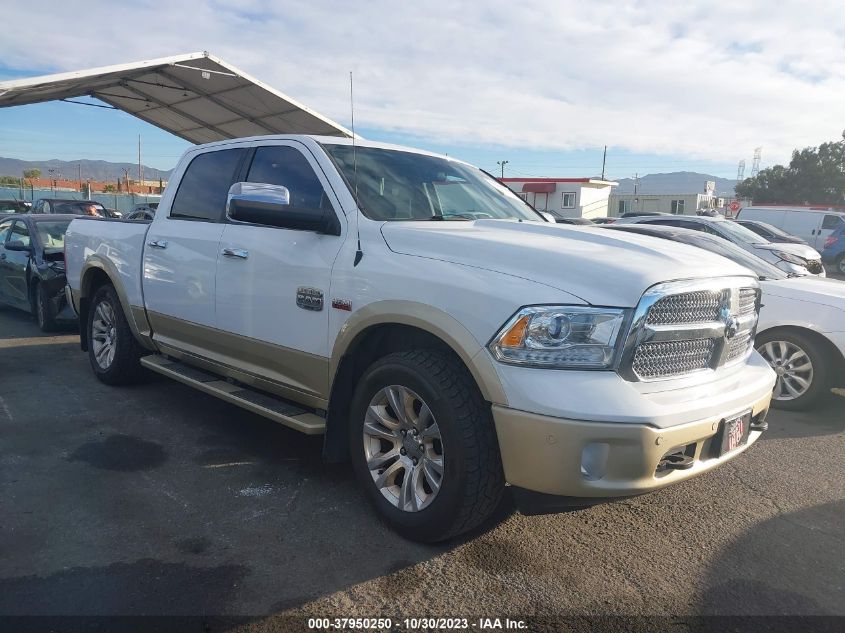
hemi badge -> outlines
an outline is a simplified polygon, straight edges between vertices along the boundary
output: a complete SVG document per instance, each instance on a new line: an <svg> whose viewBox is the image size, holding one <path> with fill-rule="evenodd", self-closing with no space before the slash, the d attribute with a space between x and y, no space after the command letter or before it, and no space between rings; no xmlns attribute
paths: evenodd
<svg viewBox="0 0 845 633"><path fill-rule="evenodd" d="M351 302L347 300L341 299L332 299L332 308L345 311L351 311L352 309Z"/></svg>

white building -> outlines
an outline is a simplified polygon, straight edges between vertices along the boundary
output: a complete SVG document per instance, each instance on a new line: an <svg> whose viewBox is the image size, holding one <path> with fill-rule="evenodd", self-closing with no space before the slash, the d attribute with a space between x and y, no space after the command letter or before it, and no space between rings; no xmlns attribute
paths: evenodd
<svg viewBox="0 0 845 633"><path fill-rule="evenodd" d="M721 209L725 203L725 199L711 194L698 193L680 194L653 194L633 193L619 194L615 193L610 195L610 215L617 217L629 212L656 212L686 215L695 215L701 210Z"/></svg>
<svg viewBox="0 0 845 633"><path fill-rule="evenodd" d="M524 177L522 178L503 178L499 180L539 211L546 211L562 217L576 217L591 218L606 217L608 213L608 199L612 187L619 183L593 178L538 178Z"/></svg>

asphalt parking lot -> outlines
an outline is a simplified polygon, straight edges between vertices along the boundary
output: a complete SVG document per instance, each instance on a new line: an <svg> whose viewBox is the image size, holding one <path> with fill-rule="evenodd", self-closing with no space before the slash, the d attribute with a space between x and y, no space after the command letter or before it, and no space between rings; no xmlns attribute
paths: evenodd
<svg viewBox="0 0 845 633"><path fill-rule="evenodd" d="M0 307L0 615L249 615L234 628L271 625L286 613L347 616L403 615L623 615L696 614L845 615L845 467L845 398L834 396L819 412L796 414L772 412L769 432L743 456L715 472L647 496L560 515L523 517L505 506L494 524L463 540L431 548L402 540L375 519L345 466L325 467L320 463L320 439L301 435L162 377L136 387L110 388L95 381L74 334L42 335L28 315Z"/></svg>

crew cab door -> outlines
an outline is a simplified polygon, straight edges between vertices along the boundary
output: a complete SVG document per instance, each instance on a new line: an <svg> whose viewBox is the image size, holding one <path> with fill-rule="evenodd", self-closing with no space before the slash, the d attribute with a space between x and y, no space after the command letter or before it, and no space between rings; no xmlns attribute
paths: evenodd
<svg viewBox="0 0 845 633"><path fill-rule="evenodd" d="M170 208L158 212L147 233L143 261L143 288L145 305L155 340L166 345L203 355L215 337L212 328L216 327L215 306L215 276L219 243L224 227L223 221L228 190L246 152L245 148L224 148L200 153L191 160L181 178Z"/></svg>
<svg viewBox="0 0 845 633"><path fill-rule="evenodd" d="M216 309L218 328L224 332L220 342L226 363L242 371L263 377L283 387L318 398L327 397L328 373L328 320L331 307L330 284L332 267L345 236L344 216L323 172L307 148L296 140L257 146L245 172L245 181L285 186L290 194L290 208L324 210L335 213L341 225L341 235L324 235L316 232L227 221L221 238L216 281Z"/></svg>

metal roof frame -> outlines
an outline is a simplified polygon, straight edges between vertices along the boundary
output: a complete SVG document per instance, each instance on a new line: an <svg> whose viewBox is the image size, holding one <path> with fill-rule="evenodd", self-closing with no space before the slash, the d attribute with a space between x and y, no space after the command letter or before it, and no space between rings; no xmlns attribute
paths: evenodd
<svg viewBox="0 0 845 633"><path fill-rule="evenodd" d="M307 134L352 137L351 131L207 52L188 54L78 71L0 82L0 108L58 100L71 102L74 97L89 96L193 143L197 144L248 136L272 134Z"/></svg>

